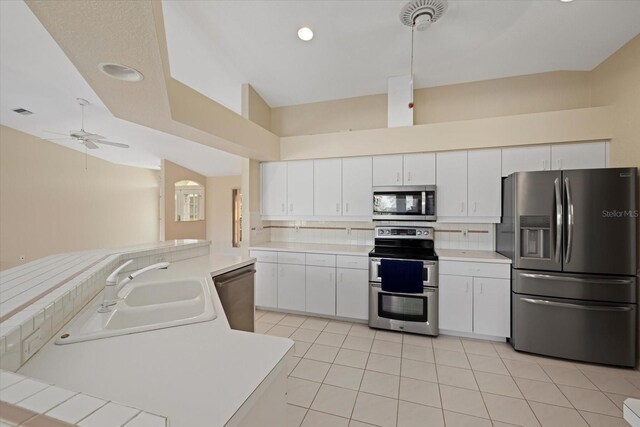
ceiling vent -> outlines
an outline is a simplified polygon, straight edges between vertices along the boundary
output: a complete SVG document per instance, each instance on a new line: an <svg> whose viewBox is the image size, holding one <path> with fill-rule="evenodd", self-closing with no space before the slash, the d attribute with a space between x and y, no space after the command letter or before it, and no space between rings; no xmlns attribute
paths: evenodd
<svg viewBox="0 0 640 427"><path fill-rule="evenodd" d="M12 110L13 111L19 114L24 115L31 115L34 113L30 111L23 108L17 108Z"/></svg>
<svg viewBox="0 0 640 427"><path fill-rule="evenodd" d="M422 31L428 28L431 24L436 22L447 11L447 0L412 0L403 7L400 14L400 19L403 24L407 26L414 27L417 31Z"/></svg>

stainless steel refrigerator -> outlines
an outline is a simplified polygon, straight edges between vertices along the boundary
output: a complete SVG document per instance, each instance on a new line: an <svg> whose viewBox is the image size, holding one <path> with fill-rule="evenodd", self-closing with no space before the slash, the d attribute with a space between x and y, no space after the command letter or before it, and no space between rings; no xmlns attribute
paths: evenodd
<svg viewBox="0 0 640 427"><path fill-rule="evenodd" d="M498 252L512 259L512 304L511 343L516 350L582 361L625 366L636 366L637 318L637 236L638 196L636 168L602 169L529 172L514 173L503 180L502 223L497 226L496 247Z"/></svg>

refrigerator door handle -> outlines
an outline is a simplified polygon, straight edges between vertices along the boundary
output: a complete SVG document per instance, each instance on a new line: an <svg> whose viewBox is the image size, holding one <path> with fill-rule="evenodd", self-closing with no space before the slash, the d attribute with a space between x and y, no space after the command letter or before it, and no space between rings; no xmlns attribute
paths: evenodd
<svg viewBox="0 0 640 427"><path fill-rule="evenodd" d="M537 273L521 273L521 276L526 278L535 279L558 281L568 281L584 283L605 284L632 284L632 279L601 279L603 280L595 279L585 278L566 276L556 276L547 274Z"/></svg>
<svg viewBox="0 0 640 427"><path fill-rule="evenodd" d="M564 181L565 185L565 189L567 200L567 242L565 256L565 264L568 264L570 262L572 249L573 239L573 224L574 220L573 211L573 205L569 178L565 177Z"/></svg>
<svg viewBox="0 0 640 427"><path fill-rule="evenodd" d="M568 303L564 303L552 301L536 299L528 298L522 298L521 300L530 304L543 305L555 307L578 309L582 310L597 311L629 311L633 308L625 306L603 306L587 305Z"/></svg>
<svg viewBox="0 0 640 427"><path fill-rule="evenodd" d="M554 190L556 206L556 230L555 259L555 263L561 263L562 243L562 236L563 218L562 197L560 183L560 179L556 178L554 182Z"/></svg>

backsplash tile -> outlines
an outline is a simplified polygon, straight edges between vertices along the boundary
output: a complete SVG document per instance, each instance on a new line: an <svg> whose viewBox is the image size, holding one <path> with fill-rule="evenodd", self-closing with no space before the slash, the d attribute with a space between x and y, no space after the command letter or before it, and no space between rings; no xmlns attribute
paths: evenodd
<svg viewBox="0 0 640 427"><path fill-rule="evenodd" d="M374 223L352 222L292 221L270 221L263 224L270 233L270 241L279 242L312 243L358 245L374 245L374 230L376 225L412 225L425 226L426 223L396 222L378 222ZM442 223L434 222L426 225L435 229L435 248L447 249L494 250L495 224L451 223Z"/></svg>

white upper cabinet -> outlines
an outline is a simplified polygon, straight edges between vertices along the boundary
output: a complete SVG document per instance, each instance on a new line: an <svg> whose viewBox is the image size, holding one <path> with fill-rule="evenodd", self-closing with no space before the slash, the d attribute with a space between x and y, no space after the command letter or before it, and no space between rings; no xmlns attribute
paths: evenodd
<svg viewBox="0 0 640 427"><path fill-rule="evenodd" d="M404 185L436 185L436 153L418 153L416 154L408 154L403 156L403 169L404 177L403 181Z"/></svg>
<svg viewBox="0 0 640 427"><path fill-rule="evenodd" d="M262 215L282 216L287 215L287 163L283 162L271 162L269 163L263 163L261 167L262 201L261 199Z"/></svg>
<svg viewBox="0 0 640 427"><path fill-rule="evenodd" d="M326 160L315 160L313 169L314 177L313 193L314 201L314 215L319 216L342 216L342 159L328 159Z"/></svg>
<svg viewBox="0 0 640 427"><path fill-rule="evenodd" d="M436 213L438 217L467 217L467 151L453 151L447 152L437 153L436 157L437 161L437 188Z"/></svg>
<svg viewBox="0 0 640 427"><path fill-rule="evenodd" d="M501 217L501 149L484 149L482 150L468 150L468 216L473 217Z"/></svg>
<svg viewBox="0 0 640 427"><path fill-rule="evenodd" d="M372 161L371 157L357 157L355 158L343 158L342 163L342 215L350 217L371 217L372 213Z"/></svg>
<svg viewBox="0 0 640 427"><path fill-rule="evenodd" d="M551 161L552 169L556 170L602 168L606 168L606 142L600 141L600 142L560 144L551 146Z"/></svg>
<svg viewBox="0 0 640 427"><path fill-rule="evenodd" d="M379 156L373 157L373 186L394 186L403 184L403 155L392 155L390 156Z"/></svg>
<svg viewBox="0 0 640 427"><path fill-rule="evenodd" d="M297 216L304 215L306 216L313 215L313 207L314 197L313 193L314 183L314 176L313 161L309 160L307 161L297 161L287 162L287 214L291 216Z"/></svg>
<svg viewBox="0 0 640 427"><path fill-rule="evenodd" d="M551 170L551 147L548 145L538 145L536 146L530 146L507 148L502 149L502 176L505 177L515 172L538 171Z"/></svg>

